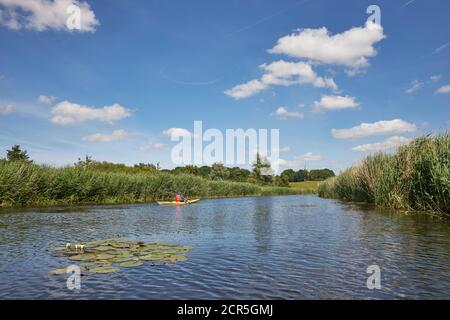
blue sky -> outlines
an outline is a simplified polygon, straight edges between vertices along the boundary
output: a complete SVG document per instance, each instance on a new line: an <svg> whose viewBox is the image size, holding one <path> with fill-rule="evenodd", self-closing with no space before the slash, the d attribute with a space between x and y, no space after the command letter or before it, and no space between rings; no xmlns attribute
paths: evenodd
<svg viewBox="0 0 450 320"><path fill-rule="evenodd" d="M37 10L22 6L20 0L0 0L0 153L1 158L12 144L22 145L36 162L57 165L71 164L88 153L95 159L131 164L141 162L161 163L162 167L171 167L170 150L174 144L164 132L171 128L183 128L192 132L194 120L202 120L204 128L279 128L282 165L301 169L305 164L310 168L327 167L337 170L345 168L371 152L407 142L410 138L427 133L443 132L449 128L450 109L450 3L446 1L401 0L389 1L270 1L153 1L133 0L71 1L83 8L82 15L87 14L82 30L70 31L64 26L67 13L55 4L70 4L70 0L35 0ZM366 8L375 3L381 8L381 29L371 29L366 24ZM253 81L262 90L238 87ZM287 64L286 69L274 64L277 60ZM62 18L48 18L48 11ZM263 65L273 67L273 72L264 69Z"/></svg>

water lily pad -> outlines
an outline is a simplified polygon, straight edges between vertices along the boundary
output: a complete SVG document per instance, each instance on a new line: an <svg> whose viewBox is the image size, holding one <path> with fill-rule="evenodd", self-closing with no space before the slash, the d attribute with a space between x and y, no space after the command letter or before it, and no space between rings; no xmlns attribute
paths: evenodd
<svg viewBox="0 0 450 320"><path fill-rule="evenodd" d="M158 255L150 254L149 255L141 256L139 258L140 260L147 261L160 261L164 259L166 257L162 255Z"/></svg>
<svg viewBox="0 0 450 320"><path fill-rule="evenodd" d="M67 249L64 247L51 247L53 248L48 248L48 251L62 251Z"/></svg>
<svg viewBox="0 0 450 320"><path fill-rule="evenodd" d="M164 262L173 263L183 261L184 261L188 258L184 255L174 255L172 256L166 257L164 260Z"/></svg>
<svg viewBox="0 0 450 320"><path fill-rule="evenodd" d="M155 245L160 246L171 247L175 247L178 245L174 244L165 242L158 242L156 243L152 243Z"/></svg>
<svg viewBox="0 0 450 320"><path fill-rule="evenodd" d="M130 246L130 244L126 243L113 243L109 245L112 246L114 248L129 248Z"/></svg>
<svg viewBox="0 0 450 320"><path fill-rule="evenodd" d="M99 267L91 269L90 272L97 273L113 273L119 271L119 268L112 267L108 266L104 267Z"/></svg>
<svg viewBox="0 0 450 320"><path fill-rule="evenodd" d="M83 254L79 254L69 257L70 260L80 261L87 260L91 260L96 259L96 255L91 253L81 253Z"/></svg>
<svg viewBox="0 0 450 320"><path fill-rule="evenodd" d="M110 246L101 245L101 246L92 247L92 250L95 251L108 251L112 249Z"/></svg>
<svg viewBox="0 0 450 320"><path fill-rule="evenodd" d="M114 263L118 263L134 261L139 261L139 258L135 257L117 257L110 260Z"/></svg>
<svg viewBox="0 0 450 320"><path fill-rule="evenodd" d="M184 251L173 249L169 249L171 250L162 250L157 253L159 253L165 255L172 255L183 254L184 252Z"/></svg>
<svg viewBox="0 0 450 320"><path fill-rule="evenodd" d="M118 264L122 267L134 267L141 266L143 263L139 261L129 261L125 262Z"/></svg>
<svg viewBox="0 0 450 320"><path fill-rule="evenodd" d="M71 260L80 261L84 262L79 265L82 270L88 270L94 273L107 273L120 271L119 267L134 267L141 266L146 260L153 265L158 265L183 261L187 259L186 253L193 248L189 246L181 246L174 244L163 242L146 243L139 241L130 241L119 238L109 239L96 241L84 242L85 248L84 252L68 250L64 247L54 248L50 248L52 256L69 258ZM61 274L66 273L66 268L50 271L51 274Z"/></svg>
<svg viewBox="0 0 450 320"><path fill-rule="evenodd" d="M95 259L98 260L106 260L114 258L115 256L111 254L103 253L102 254L94 255Z"/></svg>
<svg viewBox="0 0 450 320"><path fill-rule="evenodd" d="M115 255L117 257L130 257L134 255L131 252L127 251L114 251L116 252L111 252L111 254Z"/></svg>
<svg viewBox="0 0 450 320"><path fill-rule="evenodd" d="M79 267L83 269L89 269L97 266L97 263L95 262L87 262L79 264Z"/></svg>
<svg viewBox="0 0 450 320"><path fill-rule="evenodd" d="M59 269L55 269L48 272L50 273L48 274L53 275L66 274L67 272L67 268L63 268Z"/></svg>

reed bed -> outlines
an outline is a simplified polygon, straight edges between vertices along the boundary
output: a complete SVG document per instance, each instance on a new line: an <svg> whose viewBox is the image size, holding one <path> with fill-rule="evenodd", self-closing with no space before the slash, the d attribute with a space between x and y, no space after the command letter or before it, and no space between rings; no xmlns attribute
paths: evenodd
<svg viewBox="0 0 450 320"><path fill-rule="evenodd" d="M328 179L319 184L318 192L320 197L335 198L347 201L364 202L395 209L439 212L446 215L450 215L450 134L447 132L436 136L429 135L415 139L409 144L398 148L395 154L378 153L367 157L358 164L347 169L338 176Z"/></svg>
<svg viewBox="0 0 450 320"><path fill-rule="evenodd" d="M233 197L266 195L268 193L265 188L255 184L225 181L214 181L188 174L173 174L161 172L132 174L126 173L106 172L84 167L71 166L62 168L57 168L20 161L0 161L0 206L4 207L21 206L36 206L82 204L101 204L124 203L150 202L160 199L174 199L174 192L180 192L192 197ZM286 188L273 188L270 194L290 194L296 192Z"/></svg>

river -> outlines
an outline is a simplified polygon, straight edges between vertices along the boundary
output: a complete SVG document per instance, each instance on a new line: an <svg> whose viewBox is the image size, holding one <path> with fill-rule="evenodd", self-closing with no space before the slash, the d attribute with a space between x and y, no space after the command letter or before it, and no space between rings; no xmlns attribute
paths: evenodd
<svg viewBox="0 0 450 320"><path fill-rule="evenodd" d="M348 204L311 195L298 196L266 197L227 199L205 199L196 204L178 207L150 204L41 209L27 209L22 211L0 210L0 299L262 299L450 299L450 221L423 214L408 214L376 209L365 205ZM70 242L78 242L110 238L118 235L127 239L149 242L167 242L194 247L188 254L188 260L175 264L154 266L150 264L123 269L116 273L81 276L81 290L68 290L66 284L66 275L49 275L47 271L68 266L67 260L51 256L46 249ZM367 267L377 265L380 270L380 289L367 289Z"/></svg>

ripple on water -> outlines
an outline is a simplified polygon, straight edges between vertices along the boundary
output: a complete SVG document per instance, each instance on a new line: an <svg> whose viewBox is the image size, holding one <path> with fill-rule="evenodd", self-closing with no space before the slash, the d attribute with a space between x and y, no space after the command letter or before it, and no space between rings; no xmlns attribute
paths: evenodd
<svg viewBox="0 0 450 320"><path fill-rule="evenodd" d="M150 204L142 205L44 209L16 212L0 212L0 298L83 299L170 299L315 299L450 298L450 221L419 215L404 215L387 211L377 211L369 206L349 205L308 195L298 196L203 200L195 205L177 208ZM117 236L148 242L160 241L193 246L187 260L174 265L151 266L147 264L134 268L125 268L116 273L82 277L82 290L78 292L66 290L65 276L50 276L46 273L52 269L66 267L66 262L49 256L47 248L71 242L110 238ZM372 264L380 265L382 275L382 289L377 292L366 289L367 267Z"/></svg>

